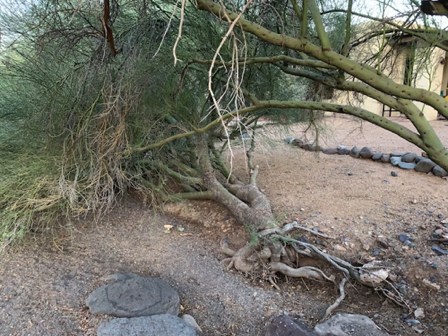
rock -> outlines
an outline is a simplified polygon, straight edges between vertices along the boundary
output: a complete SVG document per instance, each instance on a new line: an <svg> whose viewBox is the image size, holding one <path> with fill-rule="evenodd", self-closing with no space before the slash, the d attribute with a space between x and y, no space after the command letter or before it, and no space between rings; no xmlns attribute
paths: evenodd
<svg viewBox="0 0 448 336"><path fill-rule="evenodd" d="M416 153L414 153L408 152L402 156L402 162L408 163L412 163L415 162L418 156Z"/></svg>
<svg viewBox="0 0 448 336"><path fill-rule="evenodd" d="M383 154L379 152L380 153L375 153L372 157L371 159L375 161L379 161L381 158Z"/></svg>
<svg viewBox="0 0 448 336"><path fill-rule="evenodd" d="M185 314L181 317L183 321L192 327L195 331L200 332L202 333L202 329L200 327L197 323L195 319L190 315L186 314Z"/></svg>
<svg viewBox="0 0 448 336"><path fill-rule="evenodd" d="M424 156L417 156L415 160L415 163L417 163L422 160L427 158L423 157Z"/></svg>
<svg viewBox="0 0 448 336"><path fill-rule="evenodd" d="M360 270L360 278L363 282L371 285L375 287L382 282L387 279L387 278L389 274L389 270L380 268L381 266L378 261L374 261L363 265Z"/></svg>
<svg viewBox="0 0 448 336"><path fill-rule="evenodd" d="M419 172L428 173L432 170L435 165L436 167L436 165L432 160L428 159L422 159L416 164L415 171Z"/></svg>
<svg viewBox="0 0 448 336"><path fill-rule="evenodd" d="M338 154L341 155L348 155L350 153L350 149L348 148L338 148Z"/></svg>
<svg viewBox="0 0 448 336"><path fill-rule="evenodd" d="M383 336L387 336L388 334L381 331L377 325L369 318L367 316L351 314L336 314L335 316L323 323L316 325L315 331L318 336Z"/></svg>
<svg viewBox="0 0 448 336"><path fill-rule="evenodd" d="M336 251L346 251L348 250L344 247L338 244L334 245L333 249Z"/></svg>
<svg viewBox="0 0 448 336"><path fill-rule="evenodd" d="M291 144L293 142L294 138L290 137L288 137L282 140L288 144Z"/></svg>
<svg viewBox="0 0 448 336"><path fill-rule="evenodd" d="M436 165L432 170L433 174L439 177L444 177L448 175L448 172L444 169L438 165Z"/></svg>
<svg viewBox="0 0 448 336"><path fill-rule="evenodd" d="M398 152L394 152L389 155L392 157L401 157L406 153Z"/></svg>
<svg viewBox="0 0 448 336"><path fill-rule="evenodd" d="M313 144L311 143L304 143L306 144L302 144L304 145L300 147L304 149L304 150L308 150L309 151L313 148Z"/></svg>
<svg viewBox="0 0 448 336"><path fill-rule="evenodd" d="M374 153L369 147L363 147L359 153L359 155L361 158L370 159L373 157Z"/></svg>
<svg viewBox="0 0 448 336"><path fill-rule="evenodd" d="M135 275L128 275L124 278L114 283L103 286L94 291L86 300L86 304L93 314L106 314L118 317L132 317L147 316L161 314L169 314L177 316L179 312L179 297L176 291L171 288L165 281L157 278L148 278Z"/></svg>
<svg viewBox="0 0 448 336"><path fill-rule="evenodd" d="M380 160L381 162L386 163L390 161L390 155L388 154L383 154Z"/></svg>
<svg viewBox="0 0 448 336"><path fill-rule="evenodd" d="M303 147L304 143L302 140L298 139L293 139L291 143L292 144L301 148Z"/></svg>
<svg viewBox="0 0 448 336"><path fill-rule="evenodd" d="M323 151L323 147L322 147L318 145L316 146L312 146L310 150L314 152L318 152Z"/></svg>
<svg viewBox="0 0 448 336"><path fill-rule="evenodd" d="M165 314L160 315L146 316L141 317L127 318L118 318L102 324L99 326L97 334L99 336L122 336L126 335L131 336L143 335L148 336L196 336L194 329L181 319L176 316Z"/></svg>
<svg viewBox="0 0 448 336"><path fill-rule="evenodd" d="M401 157L391 157L390 159L390 163L395 166L397 166L401 161Z"/></svg>
<svg viewBox="0 0 448 336"><path fill-rule="evenodd" d="M441 288L439 284L434 283L427 279L424 279L422 280L423 284L432 289L434 289L438 291Z"/></svg>
<svg viewBox="0 0 448 336"><path fill-rule="evenodd" d="M398 173L394 171L391 171L391 176L396 177L398 176Z"/></svg>
<svg viewBox="0 0 448 336"><path fill-rule="evenodd" d="M398 167L403 168L401 169L406 169L413 170L416 166L416 164L414 163L410 163L402 162L402 161L398 163Z"/></svg>
<svg viewBox="0 0 448 336"><path fill-rule="evenodd" d="M420 324L420 321L419 321L415 319L406 319L405 322L410 324L412 325L416 325Z"/></svg>
<svg viewBox="0 0 448 336"><path fill-rule="evenodd" d="M350 150L349 154L351 157L358 158L360 155L359 149L355 146Z"/></svg>
<svg viewBox="0 0 448 336"><path fill-rule="evenodd" d="M307 326L301 322L286 315L281 315L274 318L269 325L267 329L266 336L315 336L316 334L311 330Z"/></svg>
<svg viewBox="0 0 448 336"><path fill-rule="evenodd" d="M414 311L414 315L416 319L420 318L424 318L425 317L424 310L423 308L418 308Z"/></svg>
<svg viewBox="0 0 448 336"><path fill-rule="evenodd" d="M434 245L431 247L431 251L432 249L436 254L441 255L447 255L448 252L445 250L436 245Z"/></svg>
<svg viewBox="0 0 448 336"><path fill-rule="evenodd" d="M322 153L332 155L332 154L336 154L338 153L338 149L336 148L326 148L322 150Z"/></svg>
<svg viewBox="0 0 448 336"><path fill-rule="evenodd" d="M412 237L411 239L408 235L404 234L401 234L397 236L398 240L399 240L404 243L404 242L408 241L412 241Z"/></svg>

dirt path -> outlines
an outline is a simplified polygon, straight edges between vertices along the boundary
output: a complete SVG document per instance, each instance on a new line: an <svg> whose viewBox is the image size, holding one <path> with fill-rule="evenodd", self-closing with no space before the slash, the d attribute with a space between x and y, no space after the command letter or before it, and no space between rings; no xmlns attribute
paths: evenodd
<svg viewBox="0 0 448 336"><path fill-rule="evenodd" d="M89 293L105 282L108 275L119 272L131 272L163 278L179 291L184 312L194 316L207 335L261 335L265 325L273 316L284 311L301 316L311 324L315 324L338 295L335 288L328 285L299 280L280 281L282 293L278 293L260 279L223 271L219 261L224 257L217 252L219 241L226 234L237 247L250 239L243 228L236 225L225 211L210 203L195 202L170 208L170 212L188 221L157 215L129 198L100 223L85 221L73 224L68 233L54 239L38 234L18 247L10 247L1 255L0 282L0 335L93 335L102 317L91 316L83 304ZM256 158L260 166L259 185L269 196L280 221L296 220L338 237L335 241L325 242L324 248L353 262L362 262L375 258L390 263L413 305L424 308L426 317L421 320L426 335L444 335L443 327L448 323L447 301L448 258L436 256L430 249L431 243L427 241L433 230L447 217L448 181L414 172L394 169L390 165L338 156L316 155L285 144L280 140L288 134L299 138L301 129L297 127L287 131L267 130L270 139L260 145L261 152ZM348 287L348 296L337 310L341 312L356 312L372 317L378 313L377 323L396 335L415 335L414 331L402 321L402 314L408 312L368 289L355 285ZM375 149L386 151L402 151L415 150L412 146L386 132L365 124L362 133L352 131L359 125L343 119L327 118L328 145L369 145ZM395 237L403 232L415 238L415 248L405 249ZM448 143L448 121L436 121L434 126ZM386 240L394 246L374 255L378 239ZM233 163L237 174L244 176L244 159L236 156ZM442 287L438 291L423 284L426 278ZM175 225L170 234L165 233L164 224ZM235 146L234 155L242 154L241 147ZM398 177L391 177L390 170L398 170ZM266 152L269 146L275 146L273 152ZM336 243L346 250L334 249Z"/></svg>

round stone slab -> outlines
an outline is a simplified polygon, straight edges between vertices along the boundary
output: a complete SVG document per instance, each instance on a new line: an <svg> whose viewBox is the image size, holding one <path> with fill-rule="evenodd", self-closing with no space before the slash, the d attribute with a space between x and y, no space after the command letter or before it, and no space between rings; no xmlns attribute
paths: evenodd
<svg viewBox="0 0 448 336"><path fill-rule="evenodd" d="M181 319L172 315L164 314L162 315L157 315L141 317L127 318L122 318L114 319L109 322L101 324L97 332L97 336L136 336L140 335L151 336L196 336L196 333L193 328L186 323Z"/></svg>
<svg viewBox="0 0 448 336"><path fill-rule="evenodd" d="M85 302L92 314L105 314L118 317L134 317L147 316L161 314L169 314L177 316L179 312L179 298L178 293L174 290L163 280L156 278L149 278L133 275L129 275L114 283L100 287L91 294Z"/></svg>

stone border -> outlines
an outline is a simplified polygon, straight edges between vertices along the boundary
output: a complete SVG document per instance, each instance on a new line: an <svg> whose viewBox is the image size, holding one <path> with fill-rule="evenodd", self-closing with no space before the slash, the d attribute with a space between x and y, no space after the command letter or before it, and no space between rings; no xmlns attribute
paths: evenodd
<svg viewBox="0 0 448 336"><path fill-rule="evenodd" d="M308 151L317 152L321 152L325 154L332 155L336 154L341 155L348 155L354 158L372 159L371 160L385 163L389 163L400 168L408 170L414 170L423 173L428 173L432 172L435 176L442 177L448 176L448 172L444 169L428 158L412 152L402 153L404 152L383 153L374 151L368 147L364 147L360 150L355 146L351 148L348 146L338 145L337 148L325 148L315 145L310 142L306 143L299 139L289 138L283 139L286 143L291 144Z"/></svg>

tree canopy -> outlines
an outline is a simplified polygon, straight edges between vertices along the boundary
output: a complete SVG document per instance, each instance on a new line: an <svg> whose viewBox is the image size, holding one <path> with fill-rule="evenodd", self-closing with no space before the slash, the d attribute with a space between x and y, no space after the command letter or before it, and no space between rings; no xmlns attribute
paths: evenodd
<svg viewBox="0 0 448 336"><path fill-rule="evenodd" d="M426 89L413 87L412 77L404 83L395 81L389 67L398 57L394 50L410 37L422 52L412 62L412 68L427 68L434 49L448 51L447 35L438 22L420 11L419 4L411 0L401 11L388 2L292 0L275 1L147 0L124 1L118 0L92 1L4 0L1 8L0 119L4 130L1 134L0 208L2 212L1 231L4 239L19 236L38 223L46 223L62 214L80 216L92 212L100 214L110 208L124 191L131 188L141 191L149 202L194 198L215 200L231 209L239 221L260 230L275 222L268 200L256 187L257 168L252 159L255 141L247 152L250 174L247 181L239 181L220 156L242 132L252 134L261 118L284 123L300 121L312 122L324 112L348 114L362 119L395 133L418 146L443 168L448 169L448 151L428 122L419 103L432 107L448 118L448 103L443 97ZM402 113L412 122L416 131L408 129L356 103L367 97ZM344 92L349 92L351 99L339 99Z"/></svg>

